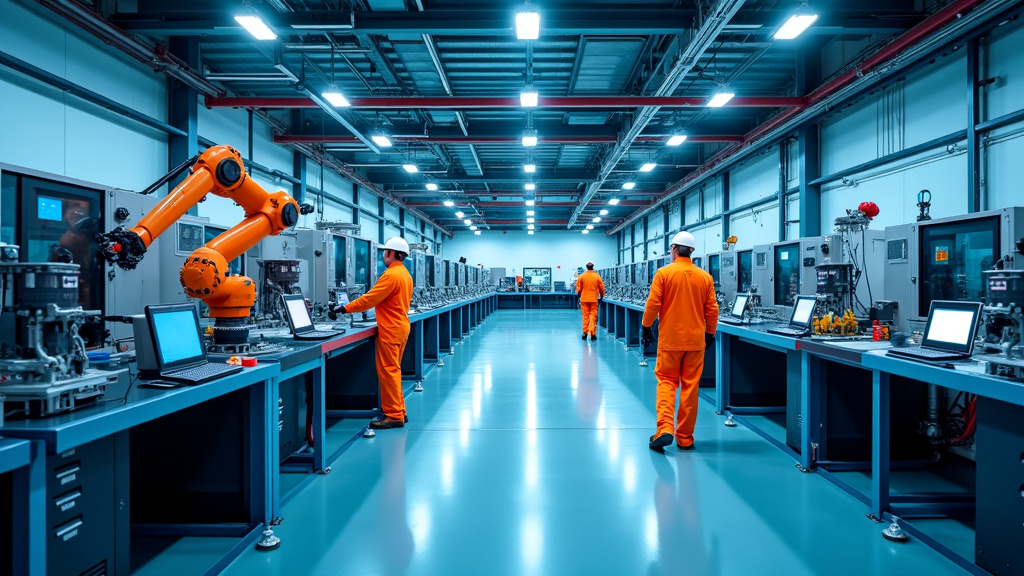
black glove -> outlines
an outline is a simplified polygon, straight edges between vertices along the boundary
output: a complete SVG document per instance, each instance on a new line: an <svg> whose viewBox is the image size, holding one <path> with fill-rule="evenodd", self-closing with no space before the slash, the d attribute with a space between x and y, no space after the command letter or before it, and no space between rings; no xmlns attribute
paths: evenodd
<svg viewBox="0 0 1024 576"><path fill-rule="evenodd" d="M654 335L651 327L643 326L641 334L641 345L643 348L647 348L651 346L654 342Z"/></svg>
<svg viewBox="0 0 1024 576"><path fill-rule="evenodd" d="M347 313L346 309L344 305L339 306L331 305L328 312L328 316L330 320L334 321L338 319L338 315Z"/></svg>
<svg viewBox="0 0 1024 576"><path fill-rule="evenodd" d="M704 338L706 346L706 347L710 347L714 342L715 338L714 334L710 333L705 333Z"/></svg>
<svg viewBox="0 0 1024 576"><path fill-rule="evenodd" d="M604 296L599 296L598 304L603 304Z"/></svg>

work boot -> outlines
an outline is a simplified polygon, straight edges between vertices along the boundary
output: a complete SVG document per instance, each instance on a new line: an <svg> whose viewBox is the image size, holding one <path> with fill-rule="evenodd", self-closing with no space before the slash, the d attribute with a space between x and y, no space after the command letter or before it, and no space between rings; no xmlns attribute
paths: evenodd
<svg viewBox="0 0 1024 576"><path fill-rule="evenodd" d="M591 334L590 336L590 340L592 341L596 341L597 339L596 334Z"/></svg>
<svg viewBox="0 0 1024 576"><path fill-rule="evenodd" d="M695 448L695 444L691 443L691 444L687 446L677 443L677 449L681 451L685 451L694 450Z"/></svg>
<svg viewBox="0 0 1024 576"><path fill-rule="evenodd" d="M652 450L661 451L666 446L672 443L673 439L672 434L666 433L652 435L650 438L649 446Z"/></svg>
<svg viewBox="0 0 1024 576"><path fill-rule="evenodd" d="M383 429L404 427L404 421L397 419L393 419L386 416L382 416L369 422L369 427L373 429Z"/></svg>
<svg viewBox="0 0 1024 576"><path fill-rule="evenodd" d="M586 340L588 335L585 332L582 336L582 340Z"/></svg>

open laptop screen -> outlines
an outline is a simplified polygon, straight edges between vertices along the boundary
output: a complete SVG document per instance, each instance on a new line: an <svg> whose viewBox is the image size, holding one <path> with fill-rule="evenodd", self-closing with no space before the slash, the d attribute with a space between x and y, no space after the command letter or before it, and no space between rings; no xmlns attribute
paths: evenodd
<svg viewBox="0 0 1024 576"><path fill-rule="evenodd" d="M156 353L161 371L206 361L206 356L201 336L196 306L188 304L181 305L147 306L146 311L152 331Z"/></svg>
<svg viewBox="0 0 1024 576"><path fill-rule="evenodd" d="M810 296L800 296L795 303L793 313L790 321L790 325L805 328L809 325L816 305L816 297Z"/></svg>
<svg viewBox="0 0 1024 576"><path fill-rule="evenodd" d="M305 300L302 295L284 295L284 302L293 330L298 331L307 327L311 327L313 323L306 306Z"/></svg>
<svg viewBox="0 0 1024 576"><path fill-rule="evenodd" d="M937 348L965 353L969 353L973 348L973 342L977 332L978 318L982 305L975 302L941 301L932 301L922 346Z"/></svg>
<svg viewBox="0 0 1024 576"><path fill-rule="evenodd" d="M735 300L732 308L730 314L733 318L741 319L749 298L749 295L745 294L738 294Z"/></svg>

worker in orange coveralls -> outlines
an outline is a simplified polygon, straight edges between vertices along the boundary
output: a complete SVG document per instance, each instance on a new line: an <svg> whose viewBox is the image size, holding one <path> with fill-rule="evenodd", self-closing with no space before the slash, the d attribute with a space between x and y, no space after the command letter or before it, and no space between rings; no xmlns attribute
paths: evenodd
<svg viewBox="0 0 1024 576"><path fill-rule="evenodd" d="M649 440L650 449L660 450L675 440L679 450L689 450L694 448L693 434L697 415L699 381L703 370L705 348L713 342L718 318L718 308L711 276L693 264L690 257L695 249L695 242L691 233L683 231L673 237L670 248L674 261L658 270L653 279L642 322L641 345L646 348L654 342L652 326L656 317L660 321L655 374L658 380L656 400L657 431ZM676 390L680 390L678 415L676 415Z"/></svg>
<svg viewBox="0 0 1024 576"><path fill-rule="evenodd" d="M586 341L588 334L593 342L597 340L596 331L598 312L598 303L604 299L605 289L601 276L594 271L594 263L589 261L586 265L587 270L576 280L576 291L580 298L580 306L582 318L583 334L582 339Z"/></svg>
<svg viewBox="0 0 1024 576"><path fill-rule="evenodd" d="M361 312L376 308L377 331L376 352L376 369L380 385L382 416L371 421L369 427L378 429L402 427L407 420L402 385L401 362L410 332L408 313L413 290L413 281L403 261L409 254L410 248L407 242L398 236L388 240L384 246L383 259L386 269L380 276L375 284L366 294L346 305L331 308L332 315Z"/></svg>

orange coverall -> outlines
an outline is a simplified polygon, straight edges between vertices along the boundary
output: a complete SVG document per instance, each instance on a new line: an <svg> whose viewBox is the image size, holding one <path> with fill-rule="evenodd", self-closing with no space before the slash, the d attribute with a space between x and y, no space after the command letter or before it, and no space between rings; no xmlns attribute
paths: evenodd
<svg viewBox="0 0 1024 576"><path fill-rule="evenodd" d="M655 374L658 380L656 405L657 419L657 436L665 433L674 434L678 446L687 447L693 444L693 432L697 416L698 388L704 361L705 333L714 333L717 327L718 309L712 278L708 273L692 264L691 258L677 257L672 263L658 270L653 279L642 322L644 327L652 327L656 316L659 320L658 348ZM675 418L676 390L681 388L677 419Z"/></svg>
<svg viewBox="0 0 1024 576"><path fill-rule="evenodd" d="M388 418L405 421L405 406L402 385L401 362L410 332L408 313L413 289L413 279L402 262L394 262L381 275L371 290L345 307L348 313L362 312L376 307L377 334L376 349L376 369L380 385L381 410Z"/></svg>
<svg viewBox="0 0 1024 576"><path fill-rule="evenodd" d="M582 318L583 334L592 336L596 334L598 311L598 300L603 299L605 292L603 281L599 274L592 270L588 270L578 277L576 284L576 290L580 297L580 306Z"/></svg>

